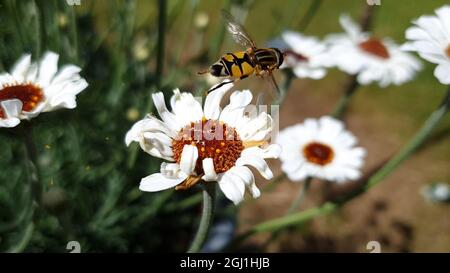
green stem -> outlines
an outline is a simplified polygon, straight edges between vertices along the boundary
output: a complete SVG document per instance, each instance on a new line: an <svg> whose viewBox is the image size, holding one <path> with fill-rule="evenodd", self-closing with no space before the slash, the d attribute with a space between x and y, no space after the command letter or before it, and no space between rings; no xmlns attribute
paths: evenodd
<svg viewBox="0 0 450 273"><path fill-rule="evenodd" d="M321 5L323 1L324 0L312 0L312 1L305 15L302 19L299 24L299 28L303 33L308 26L314 17Z"/></svg>
<svg viewBox="0 0 450 273"><path fill-rule="evenodd" d="M28 123L28 125L24 127L22 131L26 150L27 160L27 167L31 184L32 191L32 195L37 203L40 204L42 203L42 186L40 182L40 178L37 159L37 152L35 144L33 138L33 129L31 123Z"/></svg>
<svg viewBox="0 0 450 273"><path fill-rule="evenodd" d="M336 118L342 118L347 109L349 103L352 97L356 92L359 86L356 75L352 76L350 76L347 85L346 90L344 94L340 99L332 113L332 116Z"/></svg>
<svg viewBox="0 0 450 273"><path fill-rule="evenodd" d="M216 183L210 183L206 182L204 186L203 193L203 207L202 214L199 226L197 232L193 241L187 252L190 253L195 253L200 251L203 244L208 234L213 217L214 211L216 193L215 191Z"/></svg>
<svg viewBox="0 0 450 273"><path fill-rule="evenodd" d="M36 17L35 20L35 36L36 34L35 40L36 44L35 51L35 56L41 56L43 31L44 28L42 24L43 19L42 18L42 12L38 7L36 1L33 1L33 6Z"/></svg>
<svg viewBox="0 0 450 273"><path fill-rule="evenodd" d="M295 211L300 205L304 200L306 196L306 194L309 189L311 182L312 178L311 177L307 177L304 182L302 187L300 189L297 196L291 204L291 205L286 214L287 215L289 215L295 212Z"/></svg>
<svg viewBox="0 0 450 273"><path fill-rule="evenodd" d="M70 15L70 21L71 19L70 28L70 34L72 42L73 43L72 48L71 57L74 62L77 62L78 58L78 51L79 53L78 46L78 37L77 24L76 17L75 6L71 8Z"/></svg>
<svg viewBox="0 0 450 273"><path fill-rule="evenodd" d="M164 59L165 35L166 21L167 13L167 9L166 0L159 0L158 3L159 8L158 27L157 50L156 70L155 74L156 78L156 86L159 90L160 87L162 74L164 66Z"/></svg>
<svg viewBox="0 0 450 273"><path fill-rule="evenodd" d="M441 104L429 117L425 122L422 127L410 141L377 172L366 180L363 187L357 189L339 200L332 202L327 202L321 206L297 213L264 222L253 227L247 232L240 236L240 241L256 233L274 231L290 226L301 224L323 214L330 213L379 183L399 166L403 162L407 159L423 144L447 113L450 107L450 88Z"/></svg>

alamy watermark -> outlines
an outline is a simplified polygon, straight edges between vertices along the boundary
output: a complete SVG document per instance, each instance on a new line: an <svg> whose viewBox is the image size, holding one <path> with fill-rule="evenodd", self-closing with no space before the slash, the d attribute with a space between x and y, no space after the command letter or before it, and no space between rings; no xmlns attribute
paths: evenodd
<svg viewBox="0 0 450 273"><path fill-rule="evenodd" d="M377 241L369 241L366 246L367 251L368 250L371 250L370 253L381 253L381 244Z"/></svg>
<svg viewBox="0 0 450 273"><path fill-rule="evenodd" d="M74 5L78 6L81 5L81 0L66 0L66 3L70 6L76 6Z"/></svg>
<svg viewBox="0 0 450 273"><path fill-rule="evenodd" d="M71 241L67 243L66 249L71 251L68 253L81 253L81 246L79 242L77 241Z"/></svg>
<svg viewBox="0 0 450 273"><path fill-rule="evenodd" d="M377 6L381 5L381 0L366 0L366 3L371 6L377 5Z"/></svg>

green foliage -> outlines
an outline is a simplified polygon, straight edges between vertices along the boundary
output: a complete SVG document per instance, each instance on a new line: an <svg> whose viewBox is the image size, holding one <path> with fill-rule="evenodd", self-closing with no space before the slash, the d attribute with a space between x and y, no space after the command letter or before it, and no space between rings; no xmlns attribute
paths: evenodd
<svg viewBox="0 0 450 273"><path fill-rule="evenodd" d="M152 42L144 46L151 52L143 61L133 57L133 42L139 34L152 41L156 36L157 30L156 20L151 26L136 27L135 23L136 1L109 1L98 4L108 15L105 22L99 22L94 11L96 7L93 2L83 1L81 7L70 7L63 1L19 1L5 0L0 3L0 57L3 69L9 69L22 54L30 51L36 60L48 49L60 54L60 65L70 62L82 67L82 75L89 82L89 87L77 97L78 108L43 114L29 122L24 122L17 128L2 130L0 134L0 251L66 252L66 244L73 239L80 242L82 251L185 251L199 215L198 202L185 208L177 207L178 201L197 194L195 190L174 195L172 191L156 194L143 194L138 189L140 179L159 169L160 161L142 152L137 152L137 147L126 148L123 138L137 117L141 118L149 107L150 92L155 91L153 69L149 64L155 57ZM27 157L24 141L24 134L32 135L38 157L39 180L42 185L42 203L37 203L32 197L32 185L27 165ZM97 31L99 23L107 24L107 28ZM130 117L130 110L138 113Z"/></svg>

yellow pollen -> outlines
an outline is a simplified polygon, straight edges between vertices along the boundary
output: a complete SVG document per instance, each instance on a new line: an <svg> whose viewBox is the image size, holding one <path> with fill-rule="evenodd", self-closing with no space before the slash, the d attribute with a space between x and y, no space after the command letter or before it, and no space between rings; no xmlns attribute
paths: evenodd
<svg viewBox="0 0 450 273"><path fill-rule="evenodd" d="M216 149L216 153L220 153L222 151L220 149Z"/></svg>
<svg viewBox="0 0 450 273"><path fill-rule="evenodd" d="M185 190L190 188L199 182L201 178L201 176L190 176L180 184L175 187L175 190Z"/></svg>
<svg viewBox="0 0 450 273"><path fill-rule="evenodd" d="M268 142L266 141L247 141L243 143L244 147L247 148L254 147L258 147L263 146L268 144Z"/></svg>

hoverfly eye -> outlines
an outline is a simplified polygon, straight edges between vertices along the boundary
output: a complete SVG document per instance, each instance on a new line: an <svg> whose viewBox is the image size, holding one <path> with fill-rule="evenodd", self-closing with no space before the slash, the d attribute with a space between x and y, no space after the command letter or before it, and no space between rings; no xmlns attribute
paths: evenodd
<svg viewBox="0 0 450 273"><path fill-rule="evenodd" d="M277 53L278 57L278 61L277 66L278 68L282 65L284 60L284 56L283 52L282 52L277 48L273 48Z"/></svg>
<svg viewBox="0 0 450 273"><path fill-rule="evenodd" d="M223 66L219 64L215 64L210 67L210 71L211 75L216 76L217 76L217 77L222 75L222 72Z"/></svg>

